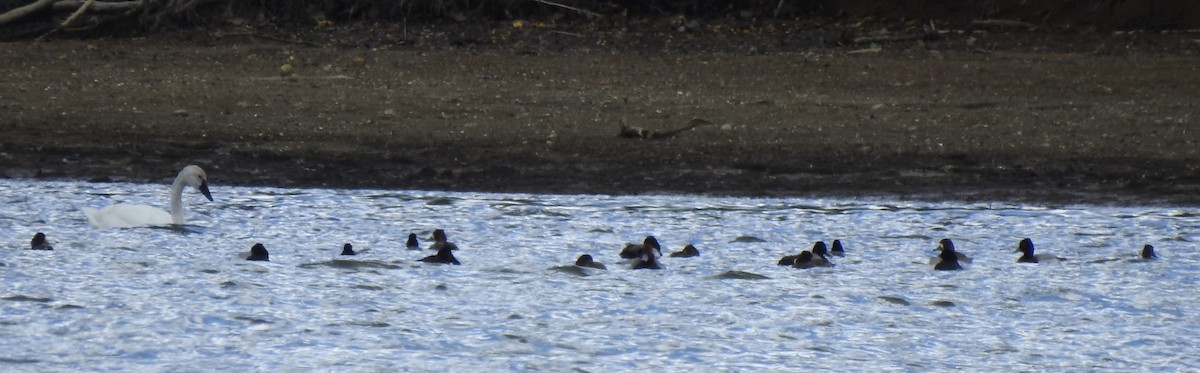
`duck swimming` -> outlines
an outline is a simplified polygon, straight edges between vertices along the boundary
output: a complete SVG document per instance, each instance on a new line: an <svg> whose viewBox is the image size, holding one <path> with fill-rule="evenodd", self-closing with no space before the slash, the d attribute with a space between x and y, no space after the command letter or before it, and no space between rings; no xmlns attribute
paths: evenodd
<svg viewBox="0 0 1200 373"><path fill-rule="evenodd" d="M799 254L795 255L786 255L782 257L777 263L777 265L784 266L794 266L796 259L801 255ZM807 251L802 251L801 254L805 252Z"/></svg>
<svg viewBox="0 0 1200 373"><path fill-rule="evenodd" d="M797 255L792 266L793 268L804 269L819 267L832 267L833 265L826 261L820 260L819 257L808 251L803 251Z"/></svg>
<svg viewBox="0 0 1200 373"><path fill-rule="evenodd" d="M409 250L420 250L418 239L416 234L410 233L408 236L406 243L406 248Z"/></svg>
<svg viewBox="0 0 1200 373"><path fill-rule="evenodd" d="M457 246L453 243L449 242L446 234L443 229L435 229L432 235L435 242L430 245L429 249L434 250L440 250L444 247L448 247L452 250L458 250Z"/></svg>
<svg viewBox="0 0 1200 373"><path fill-rule="evenodd" d="M264 245L260 243L256 243L251 249L250 254L245 260L252 261L269 261L269 254L267 250Z"/></svg>
<svg viewBox="0 0 1200 373"><path fill-rule="evenodd" d="M185 186L190 186L201 192L209 201L213 201L206 181L207 177L203 169L194 165L189 165L182 169L174 180L170 190L170 213L151 206L120 203L108 206L98 210L93 208L82 208L91 226L99 229L112 228L123 228L147 226L182 225L186 223L182 211L182 191Z"/></svg>
<svg viewBox="0 0 1200 373"><path fill-rule="evenodd" d="M587 254L582 254L577 260L574 265L581 267L586 267L598 269L605 270L607 269L605 265L601 263L594 261L591 255Z"/></svg>
<svg viewBox="0 0 1200 373"><path fill-rule="evenodd" d="M833 242L829 253L834 256L843 257L845 256L845 252L842 244L840 240L836 239Z"/></svg>
<svg viewBox="0 0 1200 373"><path fill-rule="evenodd" d="M692 244L687 244L681 251L673 252L668 256L673 257L695 257L700 255L699 251Z"/></svg>
<svg viewBox="0 0 1200 373"><path fill-rule="evenodd" d="M652 245L648 244L642 245L642 255L635 260L632 265L631 269L662 269L656 258L661 255L656 239ZM646 241L654 240L654 237L647 237Z"/></svg>
<svg viewBox="0 0 1200 373"><path fill-rule="evenodd" d="M31 250L53 250L53 248L48 242L44 233L38 231L33 237L31 241Z"/></svg>
<svg viewBox="0 0 1200 373"><path fill-rule="evenodd" d="M652 236L647 236L642 244L628 244L621 250L620 257L624 259L635 259L644 256L645 247L651 247L656 251L658 256L662 256L660 246L657 240Z"/></svg>
<svg viewBox="0 0 1200 373"><path fill-rule="evenodd" d="M813 257L811 261L819 266L830 267L834 266L828 258L828 253L826 244L822 241L817 241L813 246L811 250Z"/></svg>
<svg viewBox="0 0 1200 373"><path fill-rule="evenodd" d="M1157 259L1158 258L1156 254L1152 245L1146 244L1141 251L1140 256L1142 259L1147 260Z"/></svg>
<svg viewBox="0 0 1200 373"><path fill-rule="evenodd" d="M1047 254L1035 254L1035 249L1031 239L1029 238L1025 238L1020 241L1017 251L1024 254L1016 261L1020 263L1029 263L1052 262L1063 261L1067 259Z"/></svg>
<svg viewBox="0 0 1200 373"><path fill-rule="evenodd" d="M959 254L955 250L952 243L948 243L949 239L943 239L943 243L939 248L941 251L938 257L938 261L934 266L934 270L962 270L963 268L959 262Z"/></svg>
<svg viewBox="0 0 1200 373"><path fill-rule="evenodd" d="M459 265L461 264L454 256L452 252L455 249L450 245L442 245L438 250L437 254L428 256L419 260L419 261L428 263L447 264Z"/></svg>
<svg viewBox="0 0 1200 373"><path fill-rule="evenodd" d="M828 260L825 256L827 253L827 245L822 241L816 241L810 251L803 251L795 257L792 266L794 268L806 269L816 267L834 267L834 264Z"/></svg>
<svg viewBox="0 0 1200 373"><path fill-rule="evenodd" d="M949 239L943 239L939 241L939 246L936 250L943 252L943 253L947 251L954 253L957 262L965 263L969 264L973 262L972 258L962 253L957 251L955 247L953 242ZM940 260L941 256L938 257L936 257L932 260L936 261Z"/></svg>
<svg viewBox="0 0 1200 373"><path fill-rule="evenodd" d="M345 243L343 247L342 251L339 255L354 255L359 254L353 250L353 246L349 243Z"/></svg>

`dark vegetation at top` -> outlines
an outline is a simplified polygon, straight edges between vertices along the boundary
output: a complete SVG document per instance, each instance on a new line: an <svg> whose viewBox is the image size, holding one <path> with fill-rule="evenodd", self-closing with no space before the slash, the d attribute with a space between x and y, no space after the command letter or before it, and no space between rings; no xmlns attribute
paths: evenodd
<svg viewBox="0 0 1200 373"><path fill-rule="evenodd" d="M1193 0L784 0L307 0L0 0L0 39L27 39L54 33L83 37L132 35L219 25L269 25L281 28L310 28L323 25L366 24L411 24L482 22L521 20L562 23L593 22L616 18L659 19L699 19L730 18L752 21L811 19L842 20L898 20L934 22L950 27L964 28L978 20L1000 20L1047 29L1094 31L1129 29L1155 30L1200 28L1200 2Z"/></svg>

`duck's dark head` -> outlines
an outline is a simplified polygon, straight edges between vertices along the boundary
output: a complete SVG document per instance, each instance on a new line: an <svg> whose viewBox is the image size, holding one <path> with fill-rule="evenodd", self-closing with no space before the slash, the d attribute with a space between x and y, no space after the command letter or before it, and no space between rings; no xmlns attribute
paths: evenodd
<svg viewBox="0 0 1200 373"><path fill-rule="evenodd" d="M417 239L417 235L411 232L408 236L406 244L407 247L415 247L419 246L419 243Z"/></svg>
<svg viewBox="0 0 1200 373"><path fill-rule="evenodd" d="M256 243L251 249L250 254L246 259L252 261L269 261L269 254L267 250L264 245L260 243Z"/></svg>
<svg viewBox="0 0 1200 373"><path fill-rule="evenodd" d="M444 242L448 241L448 239L446 234L443 229L435 229L433 232L432 236L435 242Z"/></svg>
<svg viewBox="0 0 1200 373"><path fill-rule="evenodd" d="M1157 258L1154 249L1153 245L1146 244L1143 248L1141 252L1141 257L1144 259L1153 259Z"/></svg>
<svg viewBox="0 0 1200 373"><path fill-rule="evenodd" d="M36 249L43 247L48 244L47 243L45 234L41 232L37 232L33 237L31 241L31 248Z"/></svg>
<svg viewBox="0 0 1200 373"><path fill-rule="evenodd" d="M356 255L356 253L353 249L353 247L350 243L346 243L345 245L344 243L343 249L341 253L341 255Z"/></svg>
<svg viewBox="0 0 1200 373"><path fill-rule="evenodd" d="M810 255L820 256L818 257L825 258L828 253L826 244L822 241L818 241L814 243L814 244L811 250L812 254Z"/></svg>
<svg viewBox="0 0 1200 373"><path fill-rule="evenodd" d="M649 253L649 250L652 249L654 250L654 254L658 256L662 256L661 246L655 237L651 236L647 236L643 243L643 250Z"/></svg>
<svg viewBox="0 0 1200 373"><path fill-rule="evenodd" d="M952 253L956 251L953 242L949 239L943 239L939 241L939 245L938 250L944 251L943 253L948 251Z"/></svg>
<svg viewBox="0 0 1200 373"><path fill-rule="evenodd" d="M593 258L588 254L584 254L579 257L575 263L576 266L591 266L594 262Z"/></svg>
<svg viewBox="0 0 1200 373"><path fill-rule="evenodd" d="M644 241L643 244L644 247L652 248L656 250L661 251L661 248L656 238L652 236L647 236Z"/></svg>
<svg viewBox="0 0 1200 373"><path fill-rule="evenodd" d="M1019 244L1017 251L1023 254L1018 260L1019 263L1039 263L1039 259L1034 255L1034 246L1031 239L1025 237Z"/></svg>
<svg viewBox="0 0 1200 373"><path fill-rule="evenodd" d="M1033 242L1030 238L1025 238L1020 241L1017 251L1022 253L1026 255L1034 255L1034 250L1035 250Z"/></svg>
<svg viewBox="0 0 1200 373"><path fill-rule="evenodd" d="M830 251L834 253L844 253L844 249L842 244L840 240L835 239L832 244Z"/></svg>

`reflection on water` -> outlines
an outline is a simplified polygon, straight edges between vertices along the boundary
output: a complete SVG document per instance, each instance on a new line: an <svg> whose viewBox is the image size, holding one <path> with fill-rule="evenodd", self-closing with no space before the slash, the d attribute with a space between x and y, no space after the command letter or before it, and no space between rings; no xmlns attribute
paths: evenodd
<svg viewBox="0 0 1200 373"><path fill-rule="evenodd" d="M1200 361L1184 347L1198 344L1196 212L1182 208L1055 207L864 200L712 198L687 196L576 196L405 191L242 188L211 186L215 202L185 194L186 228L90 229L80 207L99 207L116 201L157 205L166 200L166 186L0 180L0 277L0 368L42 371L99 370L317 370L620 371L667 366L679 370L973 370L980 371L1193 369ZM693 243L702 254L693 258L663 258L665 271L632 271L616 257L622 245L654 234L668 253ZM411 232L426 240L434 228L446 228L462 266L426 265L415 261L433 251L406 251L403 240ZM831 268L797 270L775 265L779 257L840 238L848 253ZM927 262L940 238L953 238L959 250L975 258L965 272L933 272ZM1031 236L1040 251L1070 259L1058 265L1017 265L1016 243ZM259 241L271 251L271 262L246 262L238 257ZM569 265L582 253L589 253L610 270L583 269ZM24 250L38 231L47 233L55 251ZM1145 262L1134 259L1144 243L1154 244L1163 260ZM369 251L353 257L337 256L345 242Z"/></svg>

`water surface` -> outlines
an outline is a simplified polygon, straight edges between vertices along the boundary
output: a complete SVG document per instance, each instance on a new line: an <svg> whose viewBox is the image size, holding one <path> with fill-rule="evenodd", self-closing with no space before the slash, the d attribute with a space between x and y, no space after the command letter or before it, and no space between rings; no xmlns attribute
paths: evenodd
<svg viewBox="0 0 1200 373"><path fill-rule="evenodd" d="M80 209L124 201L167 207L167 185L0 180L0 368L11 371L130 370L165 371L363 371L626 371L664 367L672 371L847 371L1065 371L1196 370L1200 362L1190 349L1200 344L1197 286L1196 210L1165 207L1041 206L914 202L883 200L713 198L689 196L577 196L369 190L274 189L212 185L214 203L186 190L186 229L143 228L100 230L90 228ZM621 246L654 234L669 252L694 243L702 253L698 258L664 258L666 271L631 271L616 256ZM798 270L775 266L778 257L840 238L849 253L829 269ZM404 238L411 232L425 239L435 227L447 230L463 266L426 265L415 261L433 252L404 250ZM927 262L940 238L950 238L976 261L963 272L933 272ZM1062 264L1018 265L1013 251L1022 237L1032 237L1040 251L1070 258ZM568 265L585 252L610 267L608 271L582 271ZM259 241L271 251L271 262L247 262L237 257ZM48 233L54 252L24 250L37 231ZM1163 259L1147 263L1133 259L1143 244L1154 243ZM336 255L347 241L368 252L351 258Z"/></svg>

